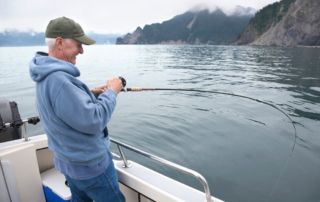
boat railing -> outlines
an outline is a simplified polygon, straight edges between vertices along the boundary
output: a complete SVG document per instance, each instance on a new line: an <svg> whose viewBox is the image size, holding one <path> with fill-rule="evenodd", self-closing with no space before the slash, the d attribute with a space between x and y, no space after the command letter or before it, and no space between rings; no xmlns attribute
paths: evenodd
<svg viewBox="0 0 320 202"><path fill-rule="evenodd" d="M156 156L148 153L141 150L128 145L114 139L110 138L111 142L117 145L118 148L120 153L121 159L122 159L124 164L123 166L124 168L128 168L132 166L129 161L128 162L126 158L122 148L125 148L141 155L148 158L163 164L180 171L192 176L199 180L202 184L204 188L207 202L212 202L209 186L207 182L203 176L197 172L179 165L169 161Z"/></svg>

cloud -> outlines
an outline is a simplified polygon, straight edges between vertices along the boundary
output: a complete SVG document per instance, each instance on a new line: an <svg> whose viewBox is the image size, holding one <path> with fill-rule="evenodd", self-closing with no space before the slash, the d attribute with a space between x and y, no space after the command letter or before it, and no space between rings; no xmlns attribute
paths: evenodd
<svg viewBox="0 0 320 202"><path fill-rule="evenodd" d="M256 9L260 9L270 3L276 2L273 0L244 0L240 1L236 0L225 0L221 1L203 0L163 0L159 1L141 0L120 0L116 1L104 0L93 0L89 1L85 0L70 1L60 0L33 0L29 1L21 0L0 0L0 31L7 29L18 29L26 32L28 28L32 28L36 31L40 32L44 32L49 21L58 17L65 16L73 19L81 25L85 32L92 31L96 33L118 33L123 34L134 31L139 26L143 28L145 24L150 24L158 22L162 22L170 19L176 15L181 14L197 6L207 6L210 10L214 10L217 6L227 13L231 11L235 5L240 5L246 7L252 7Z"/></svg>

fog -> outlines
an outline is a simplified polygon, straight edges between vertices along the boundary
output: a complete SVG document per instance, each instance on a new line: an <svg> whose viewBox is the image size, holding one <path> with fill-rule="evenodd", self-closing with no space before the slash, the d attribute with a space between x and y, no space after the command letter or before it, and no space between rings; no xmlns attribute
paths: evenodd
<svg viewBox="0 0 320 202"><path fill-rule="evenodd" d="M218 7L222 9L226 14L232 14L236 5L253 8L258 10L271 3L277 2L274 0L225 0L221 1L203 0L163 0L159 1L141 0L130 1L126 0L111 1L107 0L93 0L89 1L85 0L70 1L54 0L34 0L30 1L20 0L0 0L0 32L9 29L15 29L21 31L32 30L36 32L44 32L50 20L63 16L73 19L81 25L86 33L90 32L101 33L114 33L125 34L133 31L139 26L143 28L145 24L159 23L170 19L176 15L181 14L189 10L197 10L207 8L212 12Z"/></svg>

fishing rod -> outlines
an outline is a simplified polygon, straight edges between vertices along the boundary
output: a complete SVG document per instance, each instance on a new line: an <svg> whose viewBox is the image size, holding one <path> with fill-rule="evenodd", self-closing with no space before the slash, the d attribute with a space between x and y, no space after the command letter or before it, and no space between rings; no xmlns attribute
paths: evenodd
<svg viewBox="0 0 320 202"><path fill-rule="evenodd" d="M255 101L272 107L279 111L287 117L290 121L294 129L295 137L294 144L289 157L288 158L284 167L283 168L279 177L269 196L271 198L283 174L291 158L293 151L295 147L297 137L297 133L296 128L293 121L288 114L273 104L272 104L268 102L253 98L250 97L237 94L218 91L212 91L195 89L191 89L171 88L145 88L137 87L125 88L126 84L126 80L122 77L119 77L122 82L123 88L121 91L126 92L133 91L131 92L148 91L176 91L193 92L206 93L217 94L221 94L231 96L238 97ZM102 89L95 89L90 91L93 93L97 93L101 94L103 92Z"/></svg>
<svg viewBox="0 0 320 202"><path fill-rule="evenodd" d="M297 136L296 128L293 121L288 114L273 104L272 104L268 102L246 96L241 95L237 94L230 93L218 91L212 91L195 89L191 89L171 88L145 88L137 87L125 88L126 84L126 80L122 77L119 77L120 81L121 80L123 88L121 91L123 92L127 92L132 91L132 92L145 91L175 91L194 92L204 93L219 94L227 95L231 96L238 97L255 101L261 103L265 104L272 107L276 109L285 115L290 121L293 126L295 133L295 139ZM98 93L100 94L104 91L101 89L92 89L91 92L94 93Z"/></svg>

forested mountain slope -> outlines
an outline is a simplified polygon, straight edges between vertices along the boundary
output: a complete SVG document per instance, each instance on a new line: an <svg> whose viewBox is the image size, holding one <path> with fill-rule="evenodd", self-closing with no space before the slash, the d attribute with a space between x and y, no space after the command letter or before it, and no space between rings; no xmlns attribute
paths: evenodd
<svg viewBox="0 0 320 202"><path fill-rule="evenodd" d="M145 25L143 29L139 27L131 34L129 33L122 38L117 38L117 44L229 44L236 41L239 37L239 34L244 30L253 14L252 9L248 8L247 10L238 7L239 12L235 11L233 15L228 16L219 9L218 9L213 12L209 12L209 10L205 10L194 12L189 11L183 14L176 16L170 20L161 23L156 23L149 25ZM243 11L247 11L248 13L243 14ZM240 15L240 8L242 10Z"/></svg>
<svg viewBox="0 0 320 202"><path fill-rule="evenodd" d="M235 45L240 45L247 44L251 45L274 46L297 46L301 45L308 46L320 46L320 0L283 0L265 7L256 13L255 17L250 20L249 24Z"/></svg>

